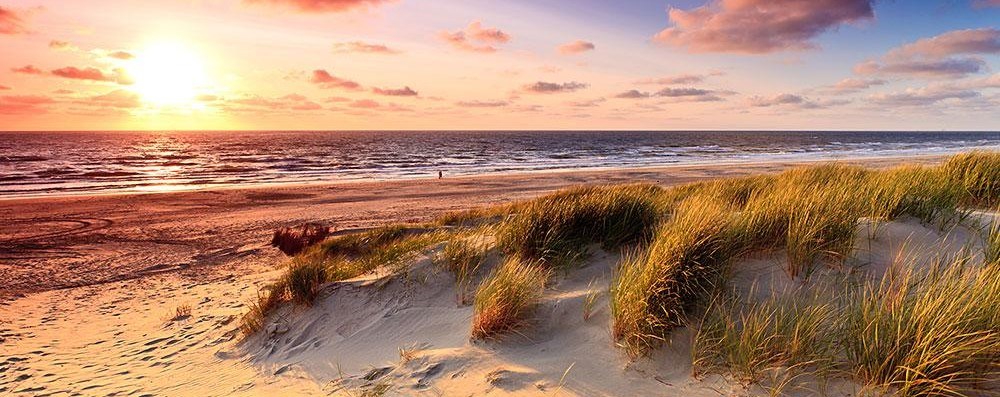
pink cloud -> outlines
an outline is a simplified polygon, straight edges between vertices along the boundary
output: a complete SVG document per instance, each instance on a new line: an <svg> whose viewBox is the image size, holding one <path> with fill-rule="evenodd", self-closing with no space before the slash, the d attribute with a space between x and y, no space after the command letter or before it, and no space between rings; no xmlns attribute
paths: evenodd
<svg viewBox="0 0 1000 397"><path fill-rule="evenodd" d="M24 17L20 14L11 9L0 6L0 34L12 35L28 33L28 29L25 25Z"/></svg>
<svg viewBox="0 0 1000 397"><path fill-rule="evenodd" d="M121 50L117 51L113 51L107 55L108 57L123 60L129 60L134 58L135 56L131 53L126 51L122 51Z"/></svg>
<svg viewBox="0 0 1000 397"><path fill-rule="evenodd" d="M865 61L855 66L855 73L863 75L894 75L906 77L931 78L961 78L987 69L987 63L977 56L1000 54L1000 30L991 28L950 31L933 37L921 39L890 50L881 59Z"/></svg>
<svg viewBox="0 0 1000 397"><path fill-rule="evenodd" d="M800 50L816 48L816 44L811 40L822 33L844 24L873 18L872 0L713 0L709 4L689 10L671 8L668 13L672 26L663 30L654 36L654 41L685 48L691 52L719 52L759 54L788 50Z"/></svg>
<svg viewBox="0 0 1000 397"><path fill-rule="evenodd" d="M972 5L976 8L1000 7L1000 0L974 0Z"/></svg>
<svg viewBox="0 0 1000 397"><path fill-rule="evenodd" d="M523 87L524 91L531 93L544 94L571 92L587 88L589 84L577 82L558 83L544 82L540 81L535 83L529 84Z"/></svg>
<svg viewBox="0 0 1000 397"><path fill-rule="evenodd" d="M327 89L359 90L362 88L360 84L356 82L334 76L325 70L319 69L313 71L310 81L322 88Z"/></svg>
<svg viewBox="0 0 1000 397"><path fill-rule="evenodd" d="M466 51L484 53L492 53L498 51L497 45L508 43L512 39L510 35L496 28L485 28L480 21L474 21L467 26L464 30L453 32L442 32L438 35L441 39L458 49Z"/></svg>
<svg viewBox="0 0 1000 397"><path fill-rule="evenodd" d="M12 68L11 71L15 73L34 75L39 75L44 74L44 71L32 65L28 65L16 68Z"/></svg>
<svg viewBox="0 0 1000 397"><path fill-rule="evenodd" d="M980 29L973 29L950 31L934 37L921 39L915 42L893 49L886 54L886 58L893 59L911 59L915 58L938 59L953 55L974 54L1000 54L1000 30L991 28L984 28Z"/></svg>
<svg viewBox="0 0 1000 397"><path fill-rule="evenodd" d="M128 91L119 89L104 94L91 97L89 99L86 103L103 107L109 107L123 109L137 108L141 106L141 101L138 94Z"/></svg>
<svg viewBox="0 0 1000 397"><path fill-rule="evenodd" d="M942 87L925 87L921 88L909 88L903 91L890 93L880 93L869 96L869 101L875 104L894 107L907 106L915 107L932 105L942 101L959 101L979 98L981 96L979 92L968 90L958 90Z"/></svg>
<svg viewBox="0 0 1000 397"><path fill-rule="evenodd" d="M393 103L386 104L382 104L373 100L367 99L360 99L362 100L357 100L347 105L352 108L366 110L374 110L386 112L409 112L413 110Z"/></svg>
<svg viewBox="0 0 1000 397"><path fill-rule="evenodd" d="M407 86L399 89L391 89L373 88L372 92L379 95L392 96L418 96L418 93Z"/></svg>
<svg viewBox="0 0 1000 397"><path fill-rule="evenodd" d="M349 42L335 43L333 47L334 52L341 53L357 53L380 54L399 54L400 51L392 49L385 45L368 43L360 41Z"/></svg>
<svg viewBox="0 0 1000 397"><path fill-rule="evenodd" d="M99 69L91 67L79 68L71 66L53 70L50 73L55 76L71 79L95 81L113 82L124 85L132 84L132 82L123 69L116 69L111 72L105 72Z"/></svg>
<svg viewBox="0 0 1000 397"><path fill-rule="evenodd" d="M510 103L506 101L489 101L474 100L470 101L460 101L455 104L460 107L483 108L507 107Z"/></svg>
<svg viewBox="0 0 1000 397"><path fill-rule="evenodd" d="M596 46L591 42L580 40L575 41L563 44L557 47L557 51L561 54L566 55L572 55L595 50Z"/></svg>
<svg viewBox="0 0 1000 397"><path fill-rule="evenodd" d="M380 104L376 101L367 99L359 100L353 102L348 106L355 108L372 109L379 108Z"/></svg>
<svg viewBox="0 0 1000 397"><path fill-rule="evenodd" d="M392 2L392 0L242 0L248 4L261 4L259 3L288 7L294 9L300 12L311 13L339 12L343 12L361 8L368 8L380 6L386 3Z"/></svg>
<svg viewBox="0 0 1000 397"><path fill-rule="evenodd" d="M79 48L69 42L56 40L49 41L49 48L56 50L63 51L75 51Z"/></svg>
<svg viewBox="0 0 1000 397"><path fill-rule="evenodd" d="M854 78L846 78L829 87L830 91L835 94L843 94L852 93L868 89L875 86L880 86L885 84L888 82L882 79Z"/></svg>
<svg viewBox="0 0 1000 397"><path fill-rule="evenodd" d="M0 85L0 90L11 90L11 87L2 85Z"/></svg>
<svg viewBox="0 0 1000 397"><path fill-rule="evenodd" d="M651 97L650 93L633 89L631 90L625 91L614 96L615 98L624 99L642 99Z"/></svg>
<svg viewBox="0 0 1000 397"><path fill-rule="evenodd" d="M254 95L230 100L222 107L230 110L239 112L252 111L259 111L260 108L275 112L304 111L312 111L324 109L321 105L302 95L293 93L281 97L273 98L268 98ZM234 107L232 105L241 105Z"/></svg>
<svg viewBox="0 0 1000 397"><path fill-rule="evenodd" d="M29 114L40 114L48 112L45 105L55 104L55 100L46 96L32 95L10 95L6 96L0 96L0 114L10 115Z"/></svg>

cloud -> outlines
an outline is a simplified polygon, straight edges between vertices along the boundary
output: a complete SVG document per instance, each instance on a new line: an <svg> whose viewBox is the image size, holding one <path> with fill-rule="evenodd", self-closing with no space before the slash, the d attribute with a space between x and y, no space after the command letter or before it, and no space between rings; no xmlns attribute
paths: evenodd
<svg viewBox="0 0 1000 397"><path fill-rule="evenodd" d="M368 43L360 41L354 41L350 42L333 43L333 51L337 53L354 53L377 54L398 54L402 52L391 48L390 48L385 45L381 44Z"/></svg>
<svg viewBox="0 0 1000 397"><path fill-rule="evenodd" d="M376 101L368 99L361 99L353 102L348 105L351 108L367 110L374 110L392 112L410 112L412 109L391 103L389 104L382 104Z"/></svg>
<svg viewBox="0 0 1000 397"><path fill-rule="evenodd" d="M132 84L131 80L123 69L116 69L111 72L105 72L99 69L91 67L79 68L71 66L53 70L50 73L55 76L71 79L95 81L112 82L124 85Z"/></svg>
<svg viewBox="0 0 1000 397"><path fill-rule="evenodd" d="M27 65L22 67L12 68L11 71L15 73L34 75L39 75L44 74L44 71L32 65Z"/></svg>
<svg viewBox="0 0 1000 397"><path fill-rule="evenodd" d="M55 50L62 51L76 51L80 49L70 42L56 40L49 41L48 47Z"/></svg>
<svg viewBox="0 0 1000 397"><path fill-rule="evenodd" d="M399 89L391 89L373 88L372 92L379 95L392 96L418 96L418 93L407 86Z"/></svg>
<svg viewBox="0 0 1000 397"><path fill-rule="evenodd" d="M309 13L344 12L360 8L368 8L380 6L383 4L391 2L393 0L242 0L247 4L264 4L288 7L296 10L300 12Z"/></svg>
<svg viewBox="0 0 1000 397"><path fill-rule="evenodd" d="M923 88L910 88L900 92L874 94L868 97L870 102L879 105L894 107L906 106L913 107L927 106L935 104L942 101L951 100L965 100L979 98L981 93L974 91L961 89L957 90L943 87L925 87Z"/></svg>
<svg viewBox="0 0 1000 397"><path fill-rule="evenodd" d="M507 101L498 100L496 101L486 101L475 100L471 101L462 101L456 102L456 105L460 107L485 108L505 107L511 104Z"/></svg>
<svg viewBox="0 0 1000 397"><path fill-rule="evenodd" d="M261 108L277 112L298 111L312 111L324 109L321 105L310 100L306 97L302 95L293 93L281 97L273 98L268 98L255 95L235 99L228 101L229 103L239 105L256 109ZM230 110L239 111L252 111L252 109L238 108L230 108Z"/></svg>
<svg viewBox="0 0 1000 397"><path fill-rule="evenodd" d="M588 108L597 107L601 104L607 101L605 98L601 97L601 98L592 99L588 100L576 101L568 102L567 104L572 107L579 108Z"/></svg>
<svg viewBox="0 0 1000 397"><path fill-rule="evenodd" d="M19 13L11 9L0 6L0 34L9 35L23 34L29 32L25 24L24 17Z"/></svg>
<svg viewBox="0 0 1000 397"><path fill-rule="evenodd" d="M109 107L123 109L128 109L141 107L141 100L138 94L133 92L119 89L108 93L91 97L89 99L86 103L103 107Z"/></svg>
<svg viewBox="0 0 1000 397"><path fill-rule="evenodd" d="M648 98L652 95L648 92L644 92L637 90L633 89L618 94L614 96L615 98L626 99L639 99Z"/></svg>
<svg viewBox="0 0 1000 397"><path fill-rule="evenodd" d="M811 40L822 33L844 24L874 18L872 0L713 0L706 5L689 10L672 8L667 12L672 25L654 36L654 41L685 48L691 52L718 52L759 54L790 50L816 49L817 45Z"/></svg>
<svg viewBox="0 0 1000 397"><path fill-rule="evenodd" d="M361 90L362 86L359 83L349 80L333 76L325 70L321 69L317 69L312 72L312 77L310 78L310 82L317 85L322 88L327 89Z"/></svg>
<svg viewBox="0 0 1000 397"><path fill-rule="evenodd" d="M949 56L958 55L981 54L1000 54L1000 30L991 28L950 31L930 38L925 38L896 48L888 52L886 57L892 59L911 59L916 58L939 59Z"/></svg>
<svg viewBox="0 0 1000 397"><path fill-rule="evenodd" d="M535 83L524 86L523 90L530 93L546 94L557 93L572 92L589 87L589 84L577 82L558 83L544 82L540 81Z"/></svg>
<svg viewBox="0 0 1000 397"><path fill-rule="evenodd" d="M563 44L557 47L557 52L564 55L572 55L595 50L596 46L591 42L586 41L582 40L578 40Z"/></svg>
<svg viewBox="0 0 1000 397"><path fill-rule="evenodd" d="M0 85L0 90L11 90L12 88L8 86L2 85Z"/></svg>
<svg viewBox="0 0 1000 397"><path fill-rule="evenodd" d="M6 96L0 96L0 114L9 115L32 114L38 114L47 112L47 105L54 104L56 101L46 96L32 95L10 95Z"/></svg>
<svg viewBox="0 0 1000 397"><path fill-rule="evenodd" d="M863 78L846 78L829 87L829 91L835 94L846 94L861 91L876 86L880 86L886 84L886 80L874 78L875 79Z"/></svg>
<svg viewBox="0 0 1000 397"><path fill-rule="evenodd" d="M719 101L723 100L720 95L731 93L727 92L697 88L680 88L666 87L652 93L633 89L615 95L615 98L624 99L642 99L655 97L670 98L677 101L698 102L704 102Z"/></svg>
<svg viewBox="0 0 1000 397"><path fill-rule="evenodd" d="M485 28L480 21L474 21L467 26L464 30L453 32L442 32L438 35L441 39L458 49L466 51L484 53L493 53L499 50L496 45L505 44L511 41L512 37L508 34L496 28Z"/></svg>
<svg viewBox="0 0 1000 397"><path fill-rule="evenodd" d="M674 85L689 84L695 84L703 82L709 77L723 75L720 71L707 74L681 74L656 78L643 79L636 81L636 84Z"/></svg>
<svg viewBox="0 0 1000 397"><path fill-rule="evenodd" d="M986 62L982 59L971 57L953 58L938 60L898 60L882 63L875 61L868 61L855 66L854 72L861 75L883 75L922 78L960 78L972 74L978 73L986 69Z"/></svg>
<svg viewBox="0 0 1000 397"><path fill-rule="evenodd" d="M129 60L135 58L135 57L132 53L125 51L120 50L118 51L114 51L107 54L108 57L123 60Z"/></svg>
<svg viewBox="0 0 1000 397"><path fill-rule="evenodd" d="M851 101L842 99L828 100L814 100L795 94L782 93L772 96L755 96L748 99L748 104L752 107L764 108L775 107L790 107L802 109L819 109L849 104Z"/></svg>
<svg viewBox="0 0 1000 397"><path fill-rule="evenodd" d="M973 0L973 7L978 8L1000 7L1000 0Z"/></svg>
<svg viewBox="0 0 1000 397"><path fill-rule="evenodd" d="M769 97L763 97L757 96L750 98L749 102L752 107L767 107L791 104L801 104L806 102L805 98L801 96L792 94L786 94L779 94Z"/></svg>
<svg viewBox="0 0 1000 397"><path fill-rule="evenodd" d="M1000 30L989 28L950 31L934 37L921 39L890 50L879 60L870 60L856 65L854 69L856 74L871 75L875 74L922 78L961 78L987 69L987 63L976 55L989 55L1000 54Z"/></svg>

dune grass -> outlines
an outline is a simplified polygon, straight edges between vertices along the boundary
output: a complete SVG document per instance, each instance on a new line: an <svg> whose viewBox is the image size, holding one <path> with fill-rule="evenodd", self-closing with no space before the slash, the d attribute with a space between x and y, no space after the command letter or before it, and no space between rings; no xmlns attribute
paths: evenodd
<svg viewBox="0 0 1000 397"><path fill-rule="evenodd" d="M997 381L1000 370L1000 290L1000 269L996 266L971 266L966 257L942 262L926 273L907 267L899 269L886 276L881 283L863 285L851 296L845 311L847 315L842 338L850 373L862 383L880 390L889 390L900 396L949 395L966 395L978 390L992 380L992 387L1000 386Z"/></svg>
<svg viewBox="0 0 1000 397"><path fill-rule="evenodd" d="M745 382L760 382L776 371L846 375L869 387L901 395L963 395L997 384L1000 319L1000 241L996 224L987 233L982 265L968 260L943 263L930 273L889 272L881 282L859 281L828 300L806 290L755 302L725 294L728 268L734 259L760 251L777 251L786 254L788 275L809 286L810 276L820 266L841 264L851 254L859 224L868 221L876 238L878 225L904 216L942 225L963 221L967 208L1000 204L1000 154L977 152L955 156L939 166L906 166L880 170L840 165L801 167L777 174L715 180L665 189L650 185L597 186L571 189L520 203L445 215L430 229L397 226L329 239L295 257L285 277L262 291L243 324L246 330L260 330L269 312L286 300L308 304L323 284L407 263L416 252L451 237L438 229L459 230L486 226L506 260L491 270L474 292L472 330L474 338L494 338L517 330L526 323L544 293L545 283L554 269L571 261L593 244L626 251L612 279L608 294L613 339L632 357L643 355L668 339L677 326L695 327L694 360L696 371L724 371ZM484 265L485 249L465 239L452 237L438 255L444 266L455 273L461 301L477 268Z"/></svg>
<svg viewBox="0 0 1000 397"><path fill-rule="evenodd" d="M946 161L942 168L949 177L960 185L964 191L963 202L983 207L991 207L1000 204L1000 152L989 152L977 151L953 156Z"/></svg>
<svg viewBox="0 0 1000 397"><path fill-rule="evenodd" d="M495 338L507 333L514 331L523 325L532 311L540 300L551 271L537 263L516 258L512 258L497 266L482 282L477 290L473 306L474 312L472 323L472 337L480 339Z"/></svg>
<svg viewBox="0 0 1000 397"><path fill-rule="evenodd" d="M483 241L464 238L453 238L444 245L437 259L444 267L454 275L456 284L456 297L458 302L463 305L468 304L471 285L474 275L483 265L491 248Z"/></svg>
<svg viewBox="0 0 1000 397"><path fill-rule="evenodd" d="M624 185L574 188L510 207L512 215L500 225L497 234L498 246L509 255L535 259L551 264L563 264L581 252L587 244L600 243L606 248L616 248L626 244L641 242L649 238L662 213L658 201L658 194L662 189L652 185Z"/></svg>
<svg viewBox="0 0 1000 397"><path fill-rule="evenodd" d="M688 309L712 288L731 253L728 226L733 214L728 207L718 202L706 200L689 199L679 204L672 218L661 226L646 253L629 255L620 265L611 285L610 309L614 320L612 328L613 336L630 355L639 355L664 340L671 329L683 324Z"/></svg>
<svg viewBox="0 0 1000 397"><path fill-rule="evenodd" d="M445 240L449 235L442 231L402 226L392 226L374 229L370 231L335 237L306 249L290 259L285 270L278 280L260 289L256 300L251 302L249 311L243 316L240 328L246 336L262 329L270 313L286 301L305 306L311 305L319 295L323 286L331 282L354 278L384 267L395 273L417 254L431 245Z"/></svg>
<svg viewBox="0 0 1000 397"><path fill-rule="evenodd" d="M665 339L670 329L682 324L686 314L704 300L706 290L711 290L715 276L723 273L729 260L755 251L783 249L787 256L787 273L793 277L808 277L819 264L842 263L852 251L858 226L863 217L880 223L904 216L915 217L926 223L940 222L941 226L963 221L968 213L959 207L963 203L975 204L997 200L997 193L988 179L1000 164L993 153L972 153L954 157L941 166L925 167L906 166L883 170L833 164L798 168L778 174L711 181L651 193L660 197L647 199L663 212L661 226L655 228L647 251L627 256L621 263L611 287L611 305L614 336L630 355L640 355Z"/></svg>
<svg viewBox="0 0 1000 397"><path fill-rule="evenodd" d="M834 359L830 356L836 346L836 337L830 331L838 326L837 306L825 297L804 289L786 295L774 296L761 301L748 301L740 298L734 293L716 295L710 302L699 320L695 322L696 333L692 350L695 373L728 372L742 382L749 384L762 381L769 372L777 370L819 371L824 372L831 370Z"/></svg>

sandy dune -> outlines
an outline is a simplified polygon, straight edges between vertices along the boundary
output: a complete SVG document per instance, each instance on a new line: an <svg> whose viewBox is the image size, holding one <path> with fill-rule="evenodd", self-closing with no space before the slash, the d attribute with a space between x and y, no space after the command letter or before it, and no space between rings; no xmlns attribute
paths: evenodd
<svg viewBox="0 0 1000 397"><path fill-rule="evenodd" d="M596 251L583 267L555 277L530 329L499 342L471 342L468 337L471 308L456 303L453 279L422 256L406 276L372 276L330 286L316 306L306 309L284 308L267 331L240 344L235 321L259 286L277 275L273 266L282 256L265 244L273 228L313 220L333 222L342 229L361 228L391 221L423 221L443 211L530 197L573 184L646 180L667 183L782 169L788 164L754 164L736 166L690 167L395 182L280 187L160 194L1 201L0 214L12 221L4 225L0 285L7 299L0 307L0 394L25 395L356 395L386 386L390 395L678 395L700 396L742 394L746 391L717 375L698 380L691 376L690 355L681 330L676 343L645 359L630 363L611 343L606 297L601 295L591 318L583 320L583 302L590 289L606 287L618 254ZM925 258L959 249L976 236L969 229L942 231L909 221L888 224L874 245L859 244L855 263L874 273L882 271L902 249ZM750 270L744 284L789 285L780 269L781 256L748 258L739 267ZM191 317L171 320L176 306L191 305ZM874 165L897 164L901 158L865 162Z"/></svg>

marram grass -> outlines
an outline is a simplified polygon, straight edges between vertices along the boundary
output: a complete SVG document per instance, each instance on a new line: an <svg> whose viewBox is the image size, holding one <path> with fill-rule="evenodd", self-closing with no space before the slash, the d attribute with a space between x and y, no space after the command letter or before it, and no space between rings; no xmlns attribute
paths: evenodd
<svg viewBox="0 0 1000 397"><path fill-rule="evenodd" d="M529 316L540 300L551 271L536 263L518 259L510 259L495 268L483 281L477 290L473 306L474 312L471 330L472 338L495 338L507 333L513 332L525 324Z"/></svg>

